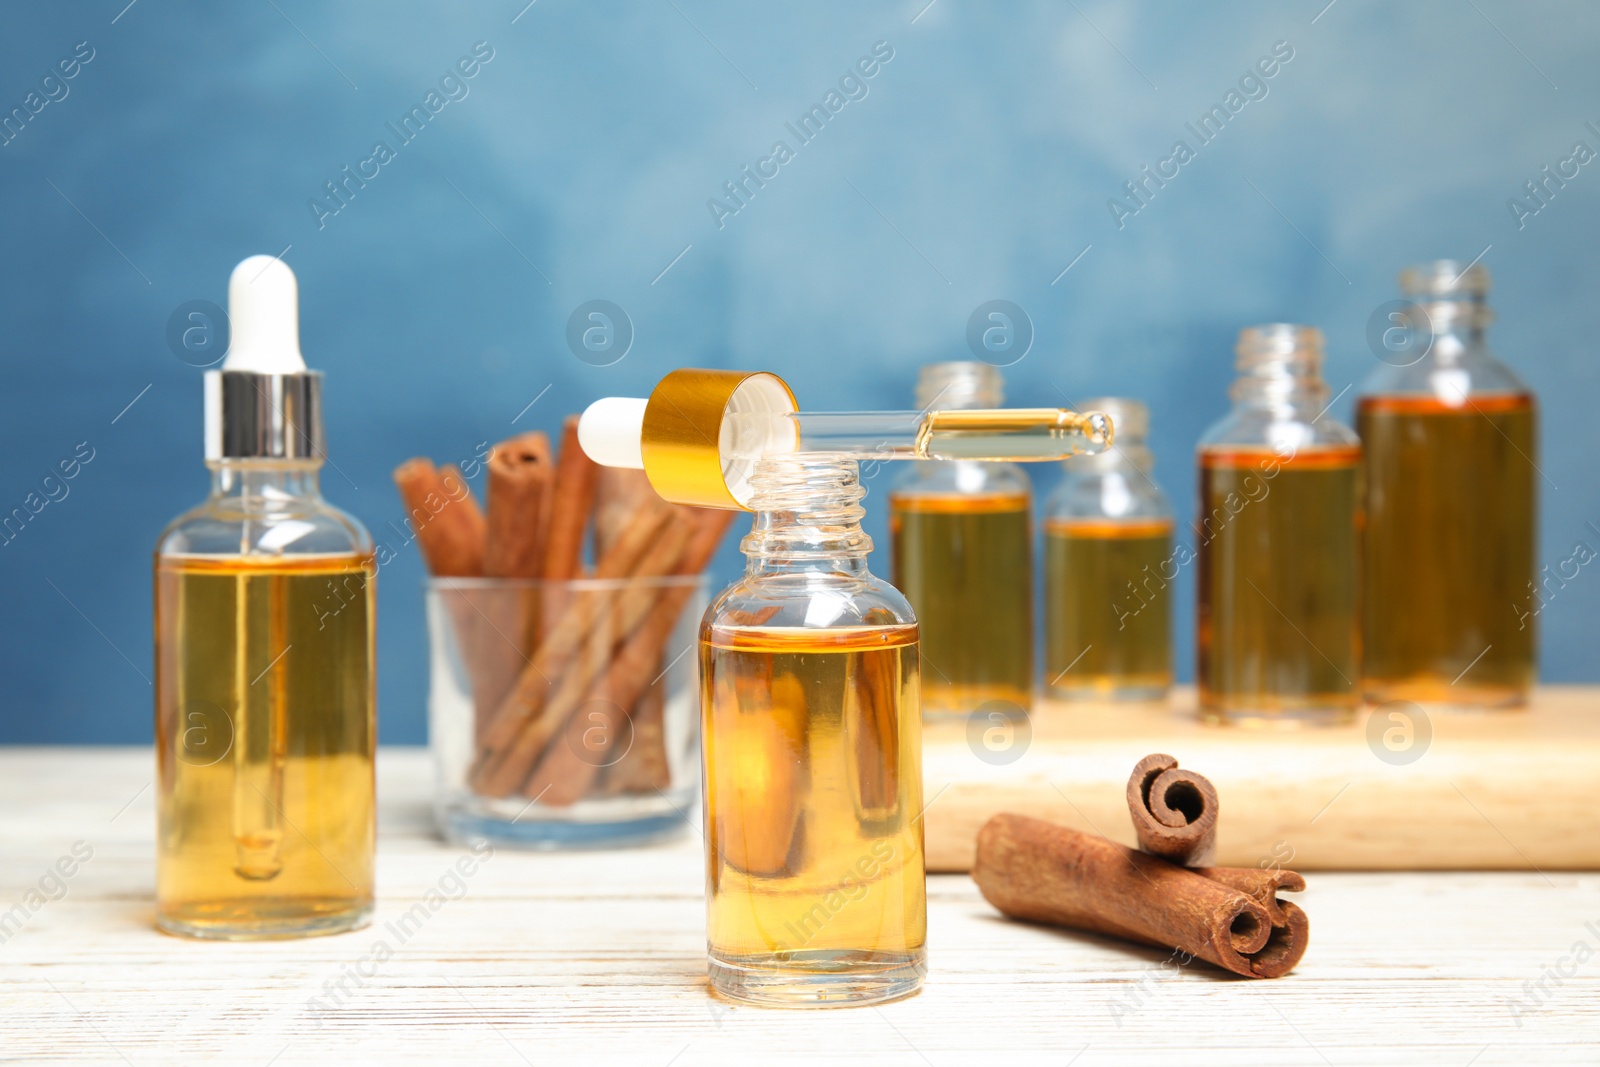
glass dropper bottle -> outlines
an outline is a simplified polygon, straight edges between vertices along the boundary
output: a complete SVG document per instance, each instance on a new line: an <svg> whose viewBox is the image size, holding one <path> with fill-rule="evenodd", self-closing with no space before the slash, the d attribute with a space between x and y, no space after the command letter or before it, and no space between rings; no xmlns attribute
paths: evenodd
<svg viewBox="0 0 1600 1067"><path fill-rule="evenodd" d="M855 460L828 453L789 453L765 457L754 471L754 525L740 544L748 559L744 576L716 597L704 617L700 636L706 826L708 971L713 988L729 998L775 1006L859 1005L895 999L917 991L925 975L926 916L917 624L906 598L866 567L872 542L860 528L862 488Z"/></svg>
<svg viewBox="0 0 1600 1067"><path fill-rule="evenodd" d="M205 456L213 477L210 496L164 529L155 553L155 726L158 779L156 926L167 933L210 939L247 940L333 933L366 925L373 907L375 689L373 544L362 524L322 499L317 474L324 461L320 373L308 371L299 350L296 281L291 270L274 256L254 256L236 266L229 283L231 345L223 367L206 374Z"/></svg>
<svg viewBox="0 0 1600 1067"><path fill-rule="evenodd" d="M1000 452L963 458L1056 458L1109 446L1113 429L1106 417L1057 410L802 415L787 385L774 374L682 369L666 376L647 401L614 398L591 405L578 426L583 451L600 464L644 469L657 493L675 503L756 511L756 523L741 545L749 558L745 576L716 598L702 622L701 639L704 797L707 832L708 969L713 989L728 997L768 1005L823 1006L873 1003L912 994L923 980L926 921L920 759L920 642L916 615L900 592L868 572L857 459L932 457L947 448L977 449L977 440Z"/></svg>

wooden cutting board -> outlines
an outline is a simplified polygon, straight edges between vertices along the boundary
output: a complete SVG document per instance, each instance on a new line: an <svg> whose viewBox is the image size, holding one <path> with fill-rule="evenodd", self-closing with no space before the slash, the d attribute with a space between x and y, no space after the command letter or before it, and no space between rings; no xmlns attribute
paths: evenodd
<svg viewBox="0 0 1600 1067"><path fill-rule="evenodd" d="M924 734L925 826L930 871L969 871L979 827L1002 810L1032 815L1135 844L1123 792L1133 765L1146 754L1164 751L1211 780L1220 794L1218 865L1338 869L1600 869L1600 687L1544 687L1523 711L1472 712L1385 705L1347 725L1315 728L1248 728L1205 725L1196 718L1193 690L1177 690L1169 705L1081 705L1042 700L1034 709L1030 731L1007 731L1005 722L956 720L927 723Z"/></svg>

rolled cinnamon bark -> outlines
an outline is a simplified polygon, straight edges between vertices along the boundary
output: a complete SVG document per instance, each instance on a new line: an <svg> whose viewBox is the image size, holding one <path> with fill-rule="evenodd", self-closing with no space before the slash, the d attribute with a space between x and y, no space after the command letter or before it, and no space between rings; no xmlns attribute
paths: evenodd
<svg viewBox="0 0 1600 1067"><path fill-rule="evenodd" d="M562 440L552 487L552 503L544 555L543 577L552 580L568 580L581 576L584 534L594 502L600 467L583 452L577 436L578 416L568 416L564 423Z"/></svg>
<svg viewBox="0 0 1600 1067"><path fill-rule="evenodd" d="M1072 927L1179 950L1246 977L1273 978L1286 973L1300 957L1287 952L1285 939L1273 940L1269 911L1250 895L1186 869L1093 835L1013 813L994 816L979 832L973 877L986 899L1009 917ZM1281 904L1292 920L1299 908Z"/></svg>
<svg viewBox="0 0 1600 1067"><path fill-rule="evenodd" d="M659 499L643 470L603 467L598 471L593 528L594 558L600 558L626 527L633 514L649 500Z"/></svg>
<svg viewBox="0 0 1600 1067"><path fill-rule="evenodd" d="M606 668L592 677L590 689L570 703L564 743L552 743L524 787L523 794L553 805L567 805L587 794L611 747L629 733L624 710L635 706L644 690L659 680L659 664L663 650L695 588L687 585L666 588L646 587L632 591L638 599L626 595L619 604L620 630L628 636ZM698 574L706 568L733 517L733 512L679 508L686 531L685 542L670 573L682 576ZM550 711L557 711L567 703L551 699ZM580 707L586 712L583 716L570 715ZM636 605L645 608L633 616Z"/></svg>
<svg viewBox="0 0 1600 1067"><path fill-rule="evenodd" d="M487 523L483 567L485 575L493 577L536 578L543 575L545 530L553 472L548 439L543 432L528 432L496 445L487 463Z"/></svg>
<svg viewBox="0 0 1600 1067"><path fill-rule="evenodd" d="M1293 968L1305 954L1309 937L1309 922L1305 912L1294 903L1279 899L1278 893L1304 891L1306 884L1304 878L1296 872L1280 869L1203 867L1193 869L1195 873L1246 894L1263 906L1268 913L1272 928L1268 943L1256 957L1258 967L1272 973L1264 973L1263 977L1277 977Z"/></svg>
<svg viewBox="0 0 1600 1067"><path fill-rule="evenodd" d="M600 772L592 793L611 797L629 793L649 794L670 784L670 765L666 749L665 732L665 687L658 684L647 687L630 713L633 737L631 746Z"/></svg>
<svg viewBox="0 0 1600 1067"><path fill-rule="evenodd" d="M1179 769L1177 760L1169 754L1151 754L1137 763L1126 787L1127 801L1140 848L1149 853L1183 865L1198 866L1207 863L1214 856L1219 805L1216 789L1205 777L1191 771Z"/></svg>
<svg viewBox="0 0 1600 1067"><path fill-rule="evenodd" d="M485 537L485 520L459 470L454 465L438 468L428 459L419 457L405 462L394 471L393 478L405 505L412 528L429 571L436 576L477 576L482 574Z"/></svg>
<svg viewBox="0 0 1600 1067"><path fill-rule="evenodd" d="M573 665L596 662L598 657L587 653L602 632L611 641L616 633L613 609L628 587L621 585L615 589L589 589L570 599L557 622L502 704L483 742L472 776L473 788L487 797L509 797L522 785L552 736L579 702L591 676ZM674 509L663 502L644 509L595 568L596 579L624 579L645 574L663 574L676 558L664 558L664 538L675 520ZM679 538L673 552L682 552L684 542Z"/></svg>

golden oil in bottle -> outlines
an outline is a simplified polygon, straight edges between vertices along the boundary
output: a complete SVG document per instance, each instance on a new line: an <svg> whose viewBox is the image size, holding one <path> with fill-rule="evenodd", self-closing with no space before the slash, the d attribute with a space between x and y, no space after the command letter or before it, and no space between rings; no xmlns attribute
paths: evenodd
<svg viewBox="0 0 1600 1067"><path fill-rule="evenodd" d="M1364 689L1372 701L1405 700L1471 706L1508 706L1524 703L1536 676L1536 621L1543 594L1535 589L1538 440L1535 400L1513 373L1490 354L1483 335L1491 316L1484 302L1490 279L1482 267L1443 261L1406 270L1401 285L1414 304L1407 314L1424 336L1406 338L1422 355L1399 353L1374 374L1357 406L1357 426L1365 452L1366 527L1364 537Z"/></svg>
<svg viewBox="0 0 1600 1067"><path fill-rule="evenodd" d="M1173 522L1169 502L1150 475L1154 463L1147 446L1148 412L1143 404L1129 398L1103 397L1084 402L1084 409L1106 412L1115 425L1115 444L1109 452L1064 461L1065 477L1045 505L1045 681L1051 694L1065 699L1126 701L1160 699L1172 682L1171 619L1172 584L1180 565L1173 552Z"/></svg>
<svg viewBox="0 0 1600 1067"><path fill-rule="evenodd" d="M968 714L995 700L1025 711L1030 707L1033 681L1033 639L1031 485L1016 464L969 461L930 461L913 464L896 483L889 500L893 582L913 605L920 625L924 671L922 704L925 714ZM984 363L954 362L924 366L918 385L918 406L951 409L998 406L1002 401L999 371Z"/></svg>
<svg viewBox="0 0 1600 1067"><path fill-rule="evenodd" d="M916 718L901 711L917 704L917 637L915 626L827 630L757 628L710 630L705 641L707 805L714 817L708 825L708 941L711 954L724 967L743 959L815 961L831 972L856 970L871 981L877 972L903 970L921 957L926 931L920 803L920 732Z"/></svg>
<svg viewBox="0 0 1600 1067"><path fill-rule="evenodd" d="M1046 606L1046 674L1051 694L1068 699L1155 700L1165 695L1173 680L1170 636L1173 522L1169 518L1125 522L1051 518L1045 524Z"/></svg>
<svg viewBox="0 0 1600 1067"><path fill-rule="evenodd" d="M1199 684L1202 709L1247 714L1292 715L1357 707L1359 699L1358 575L1356 513L1361 459L1359 447L1305 449L1288 458L1266 450L1214 449L1201 452L1198 593Z"/></svg>
<svg viewBox="0 0 1600 1067"><path fill-rule="evenodd" d="M707 942L712 988L732 998L771 1005L818 1006L879 1002L916 992L925 974L926 922L917 628L905 599L865 569L870 542L859 529L861 491L852 460L814 453L764 459L754 475L756 526L742 544L750 560L745 578L724 591L709 608L700 638L707 859Z"/></svg>
<svg viewBox="0 0 1600 1067"><path fill-rule="evenodd" d="M1238 346L1240 377L1233 390L1235 412L1207 433L1199 448L1199 512L1194 533L1198 547L1197 606L1198 685L1203 715L1251 721L1336 719L1350 716L1360 703L1359 545L1361 450L1352 432L1324 413L1331 392L1321 378L1321 333L1309 327L1277 325L1244 330Z"/></svg>
<svg viewBox="0 0 1600 1067"><path fill-rule="evenodd" d="M363 920L372 907L374 832L373 558L369 554L262 561L248 557L161 557L155 574L158 648L156 740L160 783L157 900L158 925L175 933L236 938L343 929Z"/></svg>
<svg viewBox="0 0 1600 1067"><path fill-rule="evenodd" d="M929 713L968 713L991 701L1001 700L1026 710L1029 705L1032 671L1030 527L1030 496L1024 492L972 494L896 493L889 499L894 581L917 610L928 669L924 684L923 709Z"/></svg>

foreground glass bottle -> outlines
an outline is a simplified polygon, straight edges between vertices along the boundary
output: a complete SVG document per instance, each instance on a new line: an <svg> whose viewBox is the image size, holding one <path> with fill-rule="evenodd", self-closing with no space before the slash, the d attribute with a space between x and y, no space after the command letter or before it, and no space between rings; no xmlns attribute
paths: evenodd
<svg viewBox="0 0 1600 1067"><path fill-rule="evenodd" d="M332 933L366 925L373 905L374 801L374 565L372 541L359 522L323 501L317 479L323 460L319 374L307 371L298 351L296 282L288 267L273 257L257 256L240 263L230 282L232 345L223 369L206 374L206 462L212 473L211 495L164 530L155 553L155 724L159 806L156 923L165 932L203 938L260 939Z"/></svg>
<svg viewBox="0 0 1600 1067"><path fill-rule="evenodd" d="M708 955L711 986L731 998L770 1005L817 1006L881 1002L916 992L925 976L926 903L923 841L917 623L906 598L866 569L872 541L860 530L863 492L854 460L827 454L790 454L760 460L751 479L754 528L740 545L749 559L745 577L718 595L706 614L700 637L707 858Z"/></svg>
<svg viewBox="0 0 1600 1067"><path fill-rule="evenodd" d="M1374 702L1399 699L1464 705L1503 706L1524 704L1536 674L1535 622L1543 598L1535 583L1538 442L1535 398L1512 371L1491 355L1483 335L1493 315L1484 301L1491 282L1484 266L1441 261L1407 269L1400 284L1412 308L1397 314L1396 329L1408 344L1368 378L1357 406L1357 425L1365 452L1364 689Z"/></svg>
<svg viewBox="0 0 1600 1067"><path fill-rule="evenodd" d="M1199 509L1195 532L1198 549L1198 682L1202 715L1244 721L1322 720L1349 717L1359 704L1358 523L1361 447L1355 433L1325 412L1333 396L1321 376L1323 335L1313 327L1274 323L1242 330L1236 349L1239 376L1231 390L1234 410L1204 434L1198 447Z"/></svg>
<svg viewBox="0 0 1600 1067"><path fill-rule="evenodd" d="M1050 693L1063 699L1129 701L1164 698L1172 682L1171 614L1172 586L1182 561L1174 556L1172 507L1151 474L1154 461L1147 444L1148 412L1143 404L1127 398L1096 398L1083 406L1106 413L1116 426L1116 445L1110 451L1064 463L1064 478L1045 506L1045 676Z"/></svg>
<svg viewBox="0 0 1600 1067"><path fill-rule="evenodd" d="M930 670L922 688L924 713L968 714L994 701L1004 702L1006 712L1030 708L1033 673L1031 483L1021 468L1013 463L935 460L910 465L895 482L890 498L893 582L914 606L921 629L921 649ZM982 362L949 362L923 367L915 398L922 409L999 408L1003 398L1000 371Z"/></svg>

